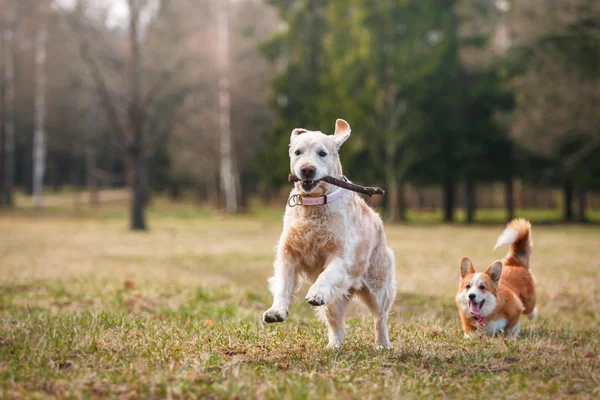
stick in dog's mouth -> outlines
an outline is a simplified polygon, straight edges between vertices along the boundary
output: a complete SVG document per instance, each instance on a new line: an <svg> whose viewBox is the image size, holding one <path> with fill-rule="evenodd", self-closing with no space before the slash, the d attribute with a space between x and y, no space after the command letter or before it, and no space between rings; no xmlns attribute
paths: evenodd
<svg viewBox="0 0 600 400"><path fill-rule="evenodd" d="M327 183L353 191L371 196L374 194L378 194L382 195L385 193L383 189L376 187L367 187L358 185L339 179L330 176L326 176L318 180L311 181L309 180L303 180L298 177L294 174L288 174L288 182L300 182L304 185L305 183L309 185L316 185L319 181L323 181Z"/></svg>

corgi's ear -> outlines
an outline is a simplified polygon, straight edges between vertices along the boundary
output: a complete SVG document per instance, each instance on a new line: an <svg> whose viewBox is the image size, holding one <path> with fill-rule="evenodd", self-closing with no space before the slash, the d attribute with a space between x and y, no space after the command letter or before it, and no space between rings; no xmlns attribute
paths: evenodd
<svg viewBox="0 0 600 400"><path fill-rule="evenodd" d="M491 264L485 272L485 273L489 275L494 283L497 285L499 281L502 271L503 266L501 261L495 261L492 265Z"/></svg>
<svg viewBox="0 0 600 400"><path fill-rule="evenodd" d="M464 256L461 260L461 270L460 268L461 278L463 278L470 274L475 273L475 271L472 263L470 259Z"/></svg>
<svg viewBox="0 0 600 400"><path fill-rule="evenodd" d="M292 141L301 134L307 132L307 130L302 128L297 128L292 131L290 139L290 143Z"/></svg>
<svg viewBox="0 0 600 400"><path fill-rule="evenodd" d="M343 143L350 137L351 129L349 124L345 120L341 119L337 119L336 121L334 137L333 138L336 145L339 150Z"/></svg>

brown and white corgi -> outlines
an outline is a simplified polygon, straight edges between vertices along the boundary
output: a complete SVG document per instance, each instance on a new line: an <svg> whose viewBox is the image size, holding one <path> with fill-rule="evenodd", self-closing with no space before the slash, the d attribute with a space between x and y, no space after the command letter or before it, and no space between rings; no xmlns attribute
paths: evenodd
<svg viewBox="0 0 600 400"><path fill-rule="evenodd" d="M533 246L531 234L531 224L523 219L515 219L509 223L503 233L498 237L495 249L502 245L510 245L510 249L503 261L495 261L482 273L476 272L471 261L467 257L462 257L460 270L461 280L458 292L455 299L462 321L465 337L469 337L480 328L490 334L495 334L502 330L509 336L517 336L520 330L520 318L523 313L532 319L537 315L535 281L529 267L529 261Z"/></svg>

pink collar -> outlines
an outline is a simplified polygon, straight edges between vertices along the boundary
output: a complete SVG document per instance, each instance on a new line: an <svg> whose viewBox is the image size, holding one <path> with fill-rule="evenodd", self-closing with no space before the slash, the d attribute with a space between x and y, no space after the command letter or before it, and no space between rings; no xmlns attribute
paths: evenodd
<svg viewBox="0 0 600 400"><path fill-rule="evenodd" d="M312 197L302 196L298 194L292 195L288 200L288 204L290 207L294 207L298 205L308 206L321 205L329 203L334 201L338 199L343 195L346 190L342 188L339 188L329 194L318 197Z"/></svg>

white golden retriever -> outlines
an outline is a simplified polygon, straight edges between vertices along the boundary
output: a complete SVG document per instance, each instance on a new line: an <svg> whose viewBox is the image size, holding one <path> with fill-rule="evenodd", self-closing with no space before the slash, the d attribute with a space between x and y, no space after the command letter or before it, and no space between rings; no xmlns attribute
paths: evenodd
<svg viewBox="0 0 600 400"><path fill-rule="evenodd" d="M286 208L283 231L278 246L274 269L274 276L269 279L270 287L274 297L273 306L264 313L263 320L268 323L281 322L288 316L292 297L302 278L306 278L314 282L306 297L306 301L313 306L318 306L328 326L329 341L328 348L338 348L343 341L345 313L349 302L354 295L358 295L374 316L377 348L390 348L387 323L388 314L395 297L395 264L393 251L386 245L386 237L380 217L357 194L321 181L324 175L344 179L338 152L339 148L350 136L350 125L340 118L336 123L334 135L326 135L321 132L296 129L291 134L289 154L291 171L301 179L292 191Z"/></svg>

